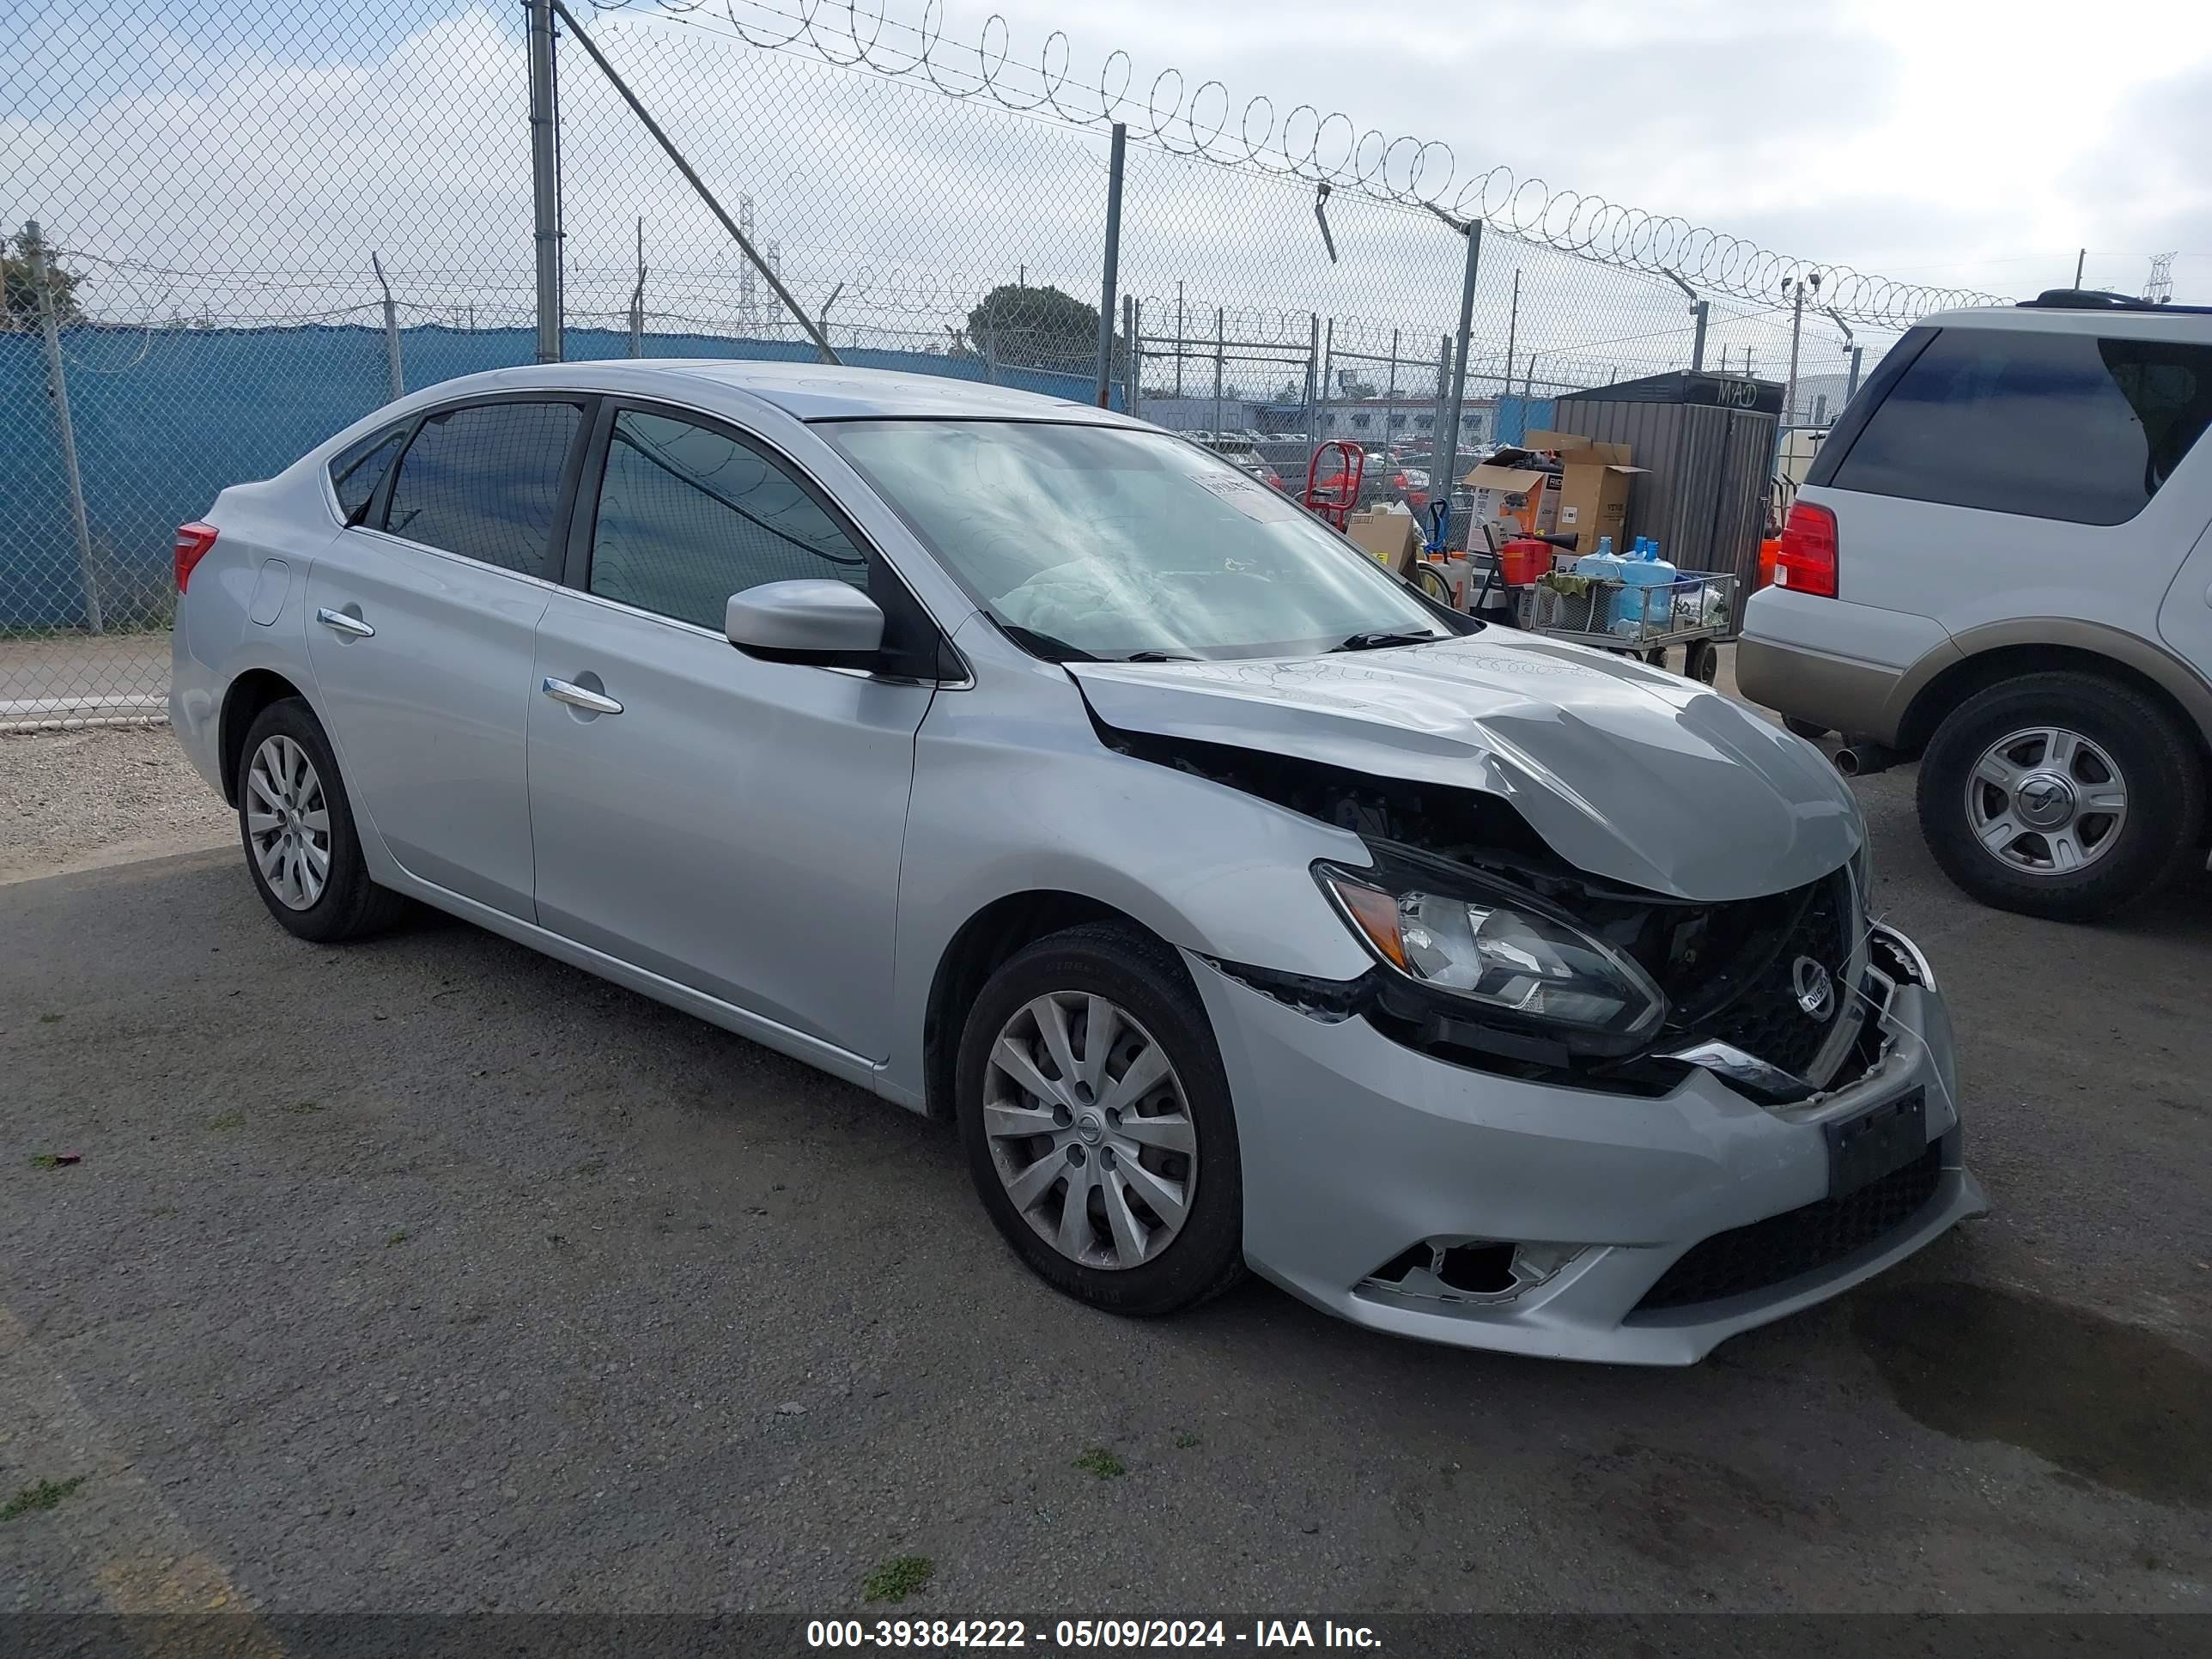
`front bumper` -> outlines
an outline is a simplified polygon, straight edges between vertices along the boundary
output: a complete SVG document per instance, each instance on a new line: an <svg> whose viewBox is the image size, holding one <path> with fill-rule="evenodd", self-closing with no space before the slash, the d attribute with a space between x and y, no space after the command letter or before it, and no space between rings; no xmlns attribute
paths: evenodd
<svg viewBox="0 0 2212 1659"><path fill-rule="evenodd" d="M1322 1310L1375 1329L1451 1344L1555 1358L1656 1364L1692 1364L1725 1338L1821 1301L1887 1268L1987 1205L1962 1162L1950 1025L1939 993L1900 982L1886 1008L1887 1045L1876 1065L1846 1085L1794 1107L1764 1108L1698 1069L1662 1098L1628 1096L1500 1077L1443 1062L1388 1038L1358 1017L1327 1021L1289 1006L1194 956L1186 956L1217 1034L1237 1110L1243 1174L1246 1258L1257 1272ZM1925 1091L1928 1131L1942 1164L1931 1196L1897 1227L1854 1251L1761 1290L1693 1305L1638 1311L1638 1304L1677 1260L1711 1237L1818 1202L1828 1193L1829 1157L1824 1126L1918 1086ZM1478 1238L1576 1251L1550 1278L1500 1300L1448 1300L1407 1296L1370 1281L1379 1267L1428 1238Z"/></svg>

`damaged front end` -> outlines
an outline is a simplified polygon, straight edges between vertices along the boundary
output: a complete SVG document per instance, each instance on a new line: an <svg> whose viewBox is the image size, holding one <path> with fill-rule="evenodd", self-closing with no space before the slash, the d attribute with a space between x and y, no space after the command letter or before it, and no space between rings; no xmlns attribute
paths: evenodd
<svg viewBox="0 0 2212 1659"><path fill-rule="evenodd" d="M1663 1095L1698 1066L1765 1106L1788 1107L1850 1081L1880 1057L1869 1016L1879 1012L1863 909L1863 856L1795 888L1765 896L1711 902L1644 890L1579 871L1551 850L1509 801L1481 790L1366 775L1323 763L1186 738L1122 732L1100 724L1100 737L1118 751L1214 781L1359 836L1370 856L1366 866L1326 861L1314 866L1315 880L1376 964L1356 980L1318 981L1250 964L1218 963L1223 972L1316 1019L1364 1018L1391 1039L1447 1062L1501 1075L1625 1093Z"/></svg>

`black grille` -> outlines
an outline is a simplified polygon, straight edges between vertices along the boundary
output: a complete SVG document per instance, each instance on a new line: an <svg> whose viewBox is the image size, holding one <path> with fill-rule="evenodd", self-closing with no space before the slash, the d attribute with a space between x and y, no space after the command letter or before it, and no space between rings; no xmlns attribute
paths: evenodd
<svg viewBox="0 0 2212 1659"><path fill-rule="evenodd" d="M1638 1313L1705 1303L1766 1289L1834 1262L1905 1224L1927 1204L1940 1182L1942 1145L1936 1141L1917 1159L1840 1198L1823 1200L1708 1238L1692 1249L1667 1272L1638 1304Z"/></svg>
<svg viewBox="0 0 2212 1659"><path fill-rule="evenodd" d="M1804 1077L1844 1010L1846 968L1850 951L1848 884L1840 874L1816 884L1802 915L1766 967L1727 1006L1701 1024L1697 1035L1724 1041L1759 1060ZM1814 1019L1799 1006L1793 968L1799 957L1808 957L1828 971L1832 980L1832 1006L1826 1019Z"/></svg>

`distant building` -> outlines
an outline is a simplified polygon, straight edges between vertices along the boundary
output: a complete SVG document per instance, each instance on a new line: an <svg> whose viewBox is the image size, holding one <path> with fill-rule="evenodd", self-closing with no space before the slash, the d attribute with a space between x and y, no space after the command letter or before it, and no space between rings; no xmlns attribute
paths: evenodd
<svg viewBox="0 0 2212 1659"><path fill-rule="evenodd" d="M1433 440L1437 412L1433 398L1407 397L1335 400L1322 407L1317 430L1313 410L1303 402L1258 402L1231 398L1218 403L1210 397L1143 398L1138 410L1142 419L1175 431L1253 432L1263 436L1301 436L1316 442L1337 439L1377 449L1395 441L1422 442ZM1463 404L1459 447L1463 451L1486 447L1495 441L1496 401L1486 398L1470 398Z"/></svg>

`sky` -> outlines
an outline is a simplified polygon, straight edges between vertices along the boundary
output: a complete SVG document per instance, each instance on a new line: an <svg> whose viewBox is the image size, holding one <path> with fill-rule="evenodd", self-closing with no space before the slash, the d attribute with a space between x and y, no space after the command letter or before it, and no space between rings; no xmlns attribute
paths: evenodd
<svg viewBox="0 0 2212 1659"><path fill-rule="evenodd" d="M1209 386L1217 353L1234 385L1293 378L1310 345L1367 381L1427 396L1441 337L1458 320L1467 240L1430 215L1338 190L1320 233L1311 179L1190 160L1190 125L1286 137L1293 154L1383 153L1395 185L1421 154L1423 195L1466 207L1492 168L1491 205L1526 180L1709 227L1780 253L1916 283L2018 295L2069 282L2081 246L2087 284L2139 290L2153 253L2174 250L2175 298L2212 301L2212 1L2134 0L2111 27L2037 0L1502 0L1364 11L1337 0L940 0L944 84L973 89L978 40L1003 44L1007 99L1036 98L1040 56L1059 73L1063 105L1095 115L1102 73L1126 86L1132 131L1119 273L1147 344L1186 386ZM403 324L527 321L532 295L526 61L520 9L507 0L15 1L0 51L0 217L40 217L103 319L375 322L381 260ZM1009 115L981 98L956 102L918 73L889 80L820 61L853 55L847 8L817 3L817 50L761 51L758 33L803 0L726 0L757 33L745 45L721 0L643 0L598 10L570 4L732 212L746 198L800 303L854 343L946 350L990 289L1021 280L1097 297L1107 172L1105 126ZM1781 375L1798 333L1802 374L1842 378L1854 343L1876 355L1911 313L1856 308L1831 284L1802 320L1792 315L1775 266L1700 271L1692 248L1626 271L1497 234L1480 249L1471 358L1478 393L1509 383L1580 385L1690 362L1695 337L1684 296L1650 266L1671 262L1713 301L1706 358ZM573 42L561 58L563 240L571 321L623 327L644 223L649 327L791 336L710 216ZM871 26L860 27L894 62L915 51L923 0L881 0L889 22ZM1186 116L1155 143L1143 112L1158 75L1163 105Z"/></svg>
<svg viewBox="0 0 2212 1659"><path fill-rule="evenodd" d="M1117 47L1131 53L1139 94L1160 68L1224 82L1235 102L1263 93L1282 111L1301 101L1345 112L1357 126L1449 143L1464 174L1493 167L1656 212L1676 214L1781 251L1913 281L2019 295L2072 281L2076 249L2089 249L2085 281L2137 292L2153 253L2179 250L2177 297L2212 302L2212 9L2206 0L2138 0L2102 9L2067 0L1505 0L1368 12L1330 0L1089 0L1079 7L1047 0L944 0L947 39L973 38L994 11L1006 17L1016 58L1027 62L1054 27L1069 35L1072 64L1093 66Z"/></svg>

